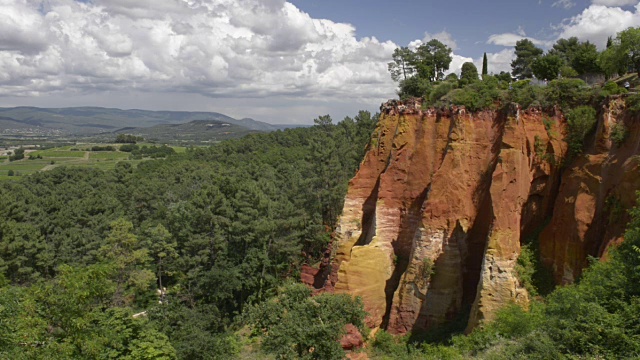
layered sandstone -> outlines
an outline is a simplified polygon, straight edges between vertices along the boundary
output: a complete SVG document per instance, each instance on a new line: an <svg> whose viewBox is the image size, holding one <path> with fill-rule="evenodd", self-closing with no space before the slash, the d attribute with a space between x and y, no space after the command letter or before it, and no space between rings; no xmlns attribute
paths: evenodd
<svg viewBox="0 0 640 360"><path fill-rule="evenodd" d="M487 111L471 114L460 108L438 111L434 109L422 110L419 102L406 103L395 102L384 104L382 116L360 170L351 183L337 232L338 250L333 263L335 291L352 293L363 297L371 326L384 328L397 333L436 327L458 316L474 304L472 322L490 317L494 308L511 300L526 302L527 295L520 287L514 273L515 262L519 253L521 223L542 222L547 205L543 200L553 189L558 180L556 166L536 154L534 146L543 146L548 158L563 156L565 147L559 137L551 134L563 132L561 118L531 110L524 112L516 107L501 112Z"/></svg>
<svg viewBox="0 0 640 360"><path fill-rule="evenodd" d="M635 175L640 165L636 158L640 141L628 141L619 147L611 145L610 134L618 122L625 122L630 130L629 138L640 139L619 102L613 101L602 112L597 132L587 154L568 167L562 167L566 154L564 117L557 111L522 110L515 105L500 111L487 110L472 114L459 107L443 110L423 109L417 99L405 103L396 101L382 105L380 120L359 171L351 181L336 235L337 244L326 288L363 297L368 316L368 325L395 333L433 329L469 312L469 328L493 317L497 309L510 302L528 303L528 295L517 278L516 265L522 242L551 217L551 222L541 237L541 249L545 263L554 268L560 282L572 281L584 266L587 255L600 256L609 243L617 240L622 232L624 216L618 209L631 206L640 182Z"/></svg>

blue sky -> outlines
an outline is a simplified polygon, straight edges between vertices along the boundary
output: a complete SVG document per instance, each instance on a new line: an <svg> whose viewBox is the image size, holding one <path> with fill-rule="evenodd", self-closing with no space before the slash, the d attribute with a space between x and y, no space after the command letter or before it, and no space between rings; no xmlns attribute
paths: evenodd
<svg viewBox="0 0 640 360"><path fill-rule="evenodd" d="M0 106L41 106L46 107L97 106L159 110L217 111L237 118L248 117L273 123L312 123L314 117L328 113L337 120L363 109L376 111L381 102L394 97L397 86L386 71L393 51L398 46L415 46L436 37L453 48L452 72L458 72L464 62L471 61L480 66L483 51L489 56L489 72L510 71L515 41L527 37L540 47L548 48L560 37L576 36L603 48L607 37L627 28L640 26L640 0L510 0L487 1L270 0L0 0Z"/></svg>
<svg viewBox="0 0 640 360"><path fill-rule="evenodd" d="M468 1L419 1L403 0L399 1L367 0L328 0L323 1L305 0L292 0L291 2L314 17L325 18L340 22L347 22L355 25L358 37L374 36L381 40L391 40L398 44L405 44L422 37L425 32L433 34L445 31L451 34L458 44L458 53L463 56L476 57L485 51L490 52L500 51L503 47L487 44L487 40L493 34L516 32L523 29L528 36L553 41L558 32L552 28L565 19L577 14L590 5L590 1L582 1L568 9L551 1L526 0Z"/></svg>

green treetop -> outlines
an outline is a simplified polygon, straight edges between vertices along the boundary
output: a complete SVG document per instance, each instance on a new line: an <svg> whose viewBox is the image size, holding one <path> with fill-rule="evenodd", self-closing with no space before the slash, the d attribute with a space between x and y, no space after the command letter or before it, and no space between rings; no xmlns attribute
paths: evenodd
<svg viewBox="0 0 640 360"><path fill-rule="evenodd" d="M482 75L483 77L488 74L488 63L486 51L483 56L482 73Z"/></svg>
<svg viewBox="0 0 640 360"><path fill-rule="evenodd" d="M520 79L532 78L533 74L531 67L531 65L535 59L543 54L543 50L535 46L531 40L527 39L522 39L515 44L515 51L516 59L512 61L511 65L512 69L512 75Z"/></svg>

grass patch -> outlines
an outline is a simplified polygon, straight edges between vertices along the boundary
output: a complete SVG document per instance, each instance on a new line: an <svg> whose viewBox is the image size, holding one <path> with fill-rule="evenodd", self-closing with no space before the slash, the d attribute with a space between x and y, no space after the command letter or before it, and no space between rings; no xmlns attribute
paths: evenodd
<svg viewBox="0 0 640 360"><path fill-rule="evenodd" d="M63 158L81 158L85 155L83 151L70 151L62 150L53 149L49 150L41 150L29 153L28 156L37 156L39 155L44 158L46 157Z"/></svg>
<svg viewBox="0 0 640 360"><path fill-rule="evenodd" d="M91 152L89 153L89 157L90 159L111 160L116 160L127 159L129 156L129 154L124 152L108 151L104 151L106 152Z"/></svg>

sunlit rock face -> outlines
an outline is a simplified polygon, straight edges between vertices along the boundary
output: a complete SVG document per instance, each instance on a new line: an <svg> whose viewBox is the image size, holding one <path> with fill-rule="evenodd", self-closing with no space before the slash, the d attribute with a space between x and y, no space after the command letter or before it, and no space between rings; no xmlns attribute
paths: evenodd
<svg viewBox="0 0 640 360"><path fill-rule="evenodd" d="M392 101L382 105L380 119L358 173L350 182L342 215L335 233L336 243L324 290L361 296L368 314L367 325L399 334L420 330L432 330L452 321L468 321L468 330L494 317L499 308L511 302L528 305L529 296L517 277L516 262L525 239L541 231L540 245L544 263L554 271L558 283L572 282L586 264L587 255L601 256L610 244L620 239L626 215L618 209L632 207L640 181L637 176L640 163L634 157L640 146L640 134L623 108L624 101L613 100L600 112L597 130L584 155L565 167L567 151L565 119L559 111L523 110L514 105L500 111L492 110L470 113L460 106L444 110L423 109L418 99L405 102ZM628 124L628 139L619 147L612 145L611 133L618 122Z"/></svg>

